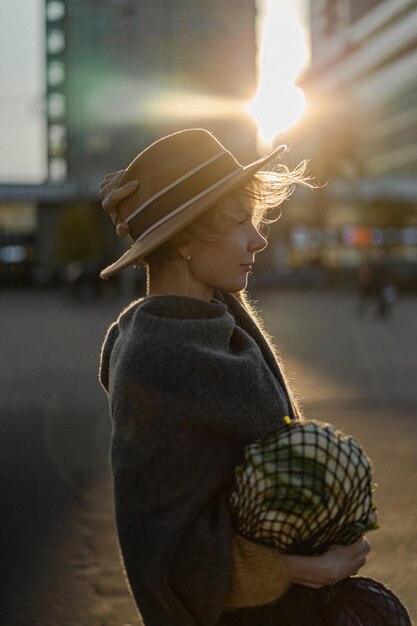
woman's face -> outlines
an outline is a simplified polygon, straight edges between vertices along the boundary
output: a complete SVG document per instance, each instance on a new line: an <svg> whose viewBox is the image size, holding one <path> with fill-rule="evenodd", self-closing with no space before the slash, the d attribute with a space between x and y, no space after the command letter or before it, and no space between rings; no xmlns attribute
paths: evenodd
<svg viewBox="0 0 417 626"><path fill-rule="evenodd" d="M227 230L224 237L215 241L208 241L194 240L188 245L190 258L188 262L191 292L201 294L205 292L209 294L215 289L221 289L228 292L237 292L247 287L248 276L252 270L255 260L255 255L267 246L267 241L254 224L252 216L247 210L237 211L236 219Z"/></svg>

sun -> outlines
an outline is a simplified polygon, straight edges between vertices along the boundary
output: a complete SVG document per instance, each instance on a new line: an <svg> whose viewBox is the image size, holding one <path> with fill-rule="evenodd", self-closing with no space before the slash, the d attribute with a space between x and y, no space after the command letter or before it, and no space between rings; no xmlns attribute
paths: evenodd
<svg viewBox="0 0 417 626"><path fill-rule="evenodd" d="M251 102L247 105L247 109L257 123L259 138L263 144L270 145L279 133L291 127L300 119L306 108L306 100L304 94L300 88L296 86L295 81L301 70L308 60L308 54L304 31L300 21L295 14L281 2L274 0L264 0L263 10L260 16L260 50L258 59L259 79L257 91Z"/></svg>
<svg viewBox="0 0 417 626"><path fill-rule="evenodd" d="M259 90L254 98L247 107L247 110L256 121L258 130L259 137L264 144L271 144L277 135L293 126L301 117L306 108L306 100L304 94L301 89L296 86L280 85L273 86L269 86L267 90Z"/></svg>

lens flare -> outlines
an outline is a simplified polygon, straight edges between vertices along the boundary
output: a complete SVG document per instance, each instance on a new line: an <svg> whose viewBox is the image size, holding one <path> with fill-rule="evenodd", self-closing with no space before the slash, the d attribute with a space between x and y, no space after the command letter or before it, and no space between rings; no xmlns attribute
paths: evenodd
<svg viewBox="0 0 417 626"><path fill-rule="evenodd" d="M173 89L165 86L163 78L155 77L152 82L142 81L124 77L107 75L102 82L89 87L89 92L85 99L87 103L86 109L88 117L105 124L113 126L146 123L154 123L170 121L188 121L215 118L231 118L241 115L247 115L245 110L246 102L236 98L224 98L190 90Z"/></svg>

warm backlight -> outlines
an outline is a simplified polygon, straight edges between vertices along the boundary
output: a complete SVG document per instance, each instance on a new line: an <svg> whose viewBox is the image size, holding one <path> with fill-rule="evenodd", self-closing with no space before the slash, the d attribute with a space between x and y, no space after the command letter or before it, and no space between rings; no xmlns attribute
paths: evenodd
<svg viewBox="0 0 417 626"><path fill-rule="evenodd" d="M288 129L300 119L306 107L305 97L301 89L295 85L295 81L300 71L307 61L307 49L303 27L296 15L279 0L264 0L263 14L260 15L259 34L260 45L258 62L259 70L259 79L258 88L254 98L249 104L247 109L257 123L259 138L266 145L271 144L276 136L281 132Z"/></svg>

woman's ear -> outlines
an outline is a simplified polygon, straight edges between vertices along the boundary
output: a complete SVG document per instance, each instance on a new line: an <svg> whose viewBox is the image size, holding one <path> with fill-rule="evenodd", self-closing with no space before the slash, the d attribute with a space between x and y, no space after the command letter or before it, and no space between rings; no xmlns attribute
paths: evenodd
<svg viewBox="0 0 417 626"><path fill-rule="evenodd" d="M190 244L188 243L186 244L184 244L178 247L178 251L182 259L185 260L189 259L191 255L190 248Z"/></svg>

